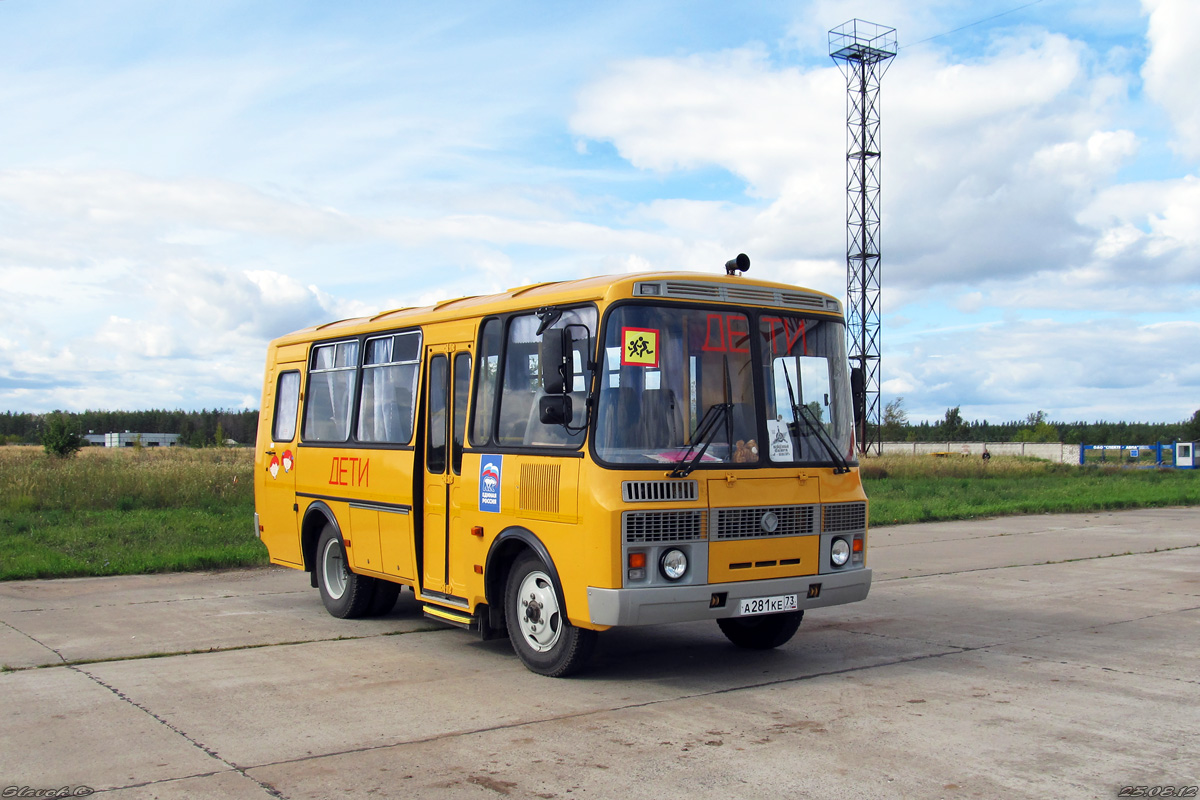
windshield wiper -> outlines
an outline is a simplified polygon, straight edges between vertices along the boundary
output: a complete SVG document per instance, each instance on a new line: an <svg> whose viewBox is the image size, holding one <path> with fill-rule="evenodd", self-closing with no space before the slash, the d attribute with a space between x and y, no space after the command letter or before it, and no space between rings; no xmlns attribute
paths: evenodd
<svg viewBox="0 0 1200 800"><path fill-rule="evenodd" d="M834 474L841 474L850 472L850 467L844 456L840 453L822 424L815 416L811 409L803 405L798 407L800 414L835 464Z"/></svg>
<svg viewBox="0 0 1200 800"><path fill-rule="evenodd" d="M808 428L826 451L835 465L834 474L844 474L850 471L849 465L830 438L827 431L809 407L796 402L794 390L786 368L783 371L793 415L794 423L798 426L802 418ZM797 426L797 444L800 445Z"/></svg>
<svg viewBox="0 0 1200 800"><path fill-rule="evenodd" d="M698 426L692 442L679 464L668 476L674 478L686 477L696 468L707 451L718 429L719 425L723 422L728 437L729 420L732 407L732 403L718 403L711 406L702 418Z"/></svg>

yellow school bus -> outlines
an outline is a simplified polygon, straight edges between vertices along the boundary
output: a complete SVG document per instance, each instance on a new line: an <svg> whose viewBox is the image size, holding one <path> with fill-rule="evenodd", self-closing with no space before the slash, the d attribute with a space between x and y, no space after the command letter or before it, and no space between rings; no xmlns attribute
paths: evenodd
<svg viewBox="0 0 1200 800"><path fill-rule="evenodd" d="M523 664L538 674L563 677L583 667L599 632L615 627L713 619L732 643L752 650L778 647L794 635L806 610L865 599L872 579L866 564L867 507L855 455L855 419L840 302L824 293L744 277L731 274L646 273L539 284L321 325L281 337L269 344L256 452L255 527L274 563L308 571L329 613L342 618L385 614L407 585L430 617L489 638L507 635Z"/></svg>

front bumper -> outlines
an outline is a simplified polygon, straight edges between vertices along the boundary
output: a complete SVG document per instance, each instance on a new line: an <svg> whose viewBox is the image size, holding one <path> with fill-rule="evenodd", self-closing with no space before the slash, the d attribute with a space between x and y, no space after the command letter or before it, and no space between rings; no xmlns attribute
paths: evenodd
<svg viewBox="0 0 1200 800"><path fill-rule="evenodd" d="M867 597L872 577L871 569L863 568L840 572L785 578L701 585L614 589L588 587L589 618L592 624L608 626L628 626L693 621L737 616L740 599L797 594L799 609L804 610L859 601ZM715 594L725 594L723 607L711 607ZM809 597L812 585L820 585L818 597Z"/></svg>

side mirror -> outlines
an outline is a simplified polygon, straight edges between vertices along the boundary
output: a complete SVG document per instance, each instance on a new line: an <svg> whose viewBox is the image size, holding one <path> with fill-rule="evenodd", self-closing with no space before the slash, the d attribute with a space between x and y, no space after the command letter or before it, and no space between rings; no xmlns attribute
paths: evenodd
<svg viewBox="0 0 1200 800"><path fill-rule="evenodd" d="M539 418L541 423L547 425L569 425L572 419L573 413L571 397L567 394L541 396L539 400Z"/></svg>
<svg viewBox="0 0 1200 800"><path fill-rule="evenodd" d="M568 381L573 372L571 341L569 331L565 329L549 329L544 333L539 346L539 366L540 378L544 392L548 395L564 395L568 390Z"/></svg>
<svg viewBox="0 0 1200 800"><path fill-rule="evenodd" d="M862 367L853 367L851 371L850 378L855 429L861 429L866 412L865 379Z"/></svg>

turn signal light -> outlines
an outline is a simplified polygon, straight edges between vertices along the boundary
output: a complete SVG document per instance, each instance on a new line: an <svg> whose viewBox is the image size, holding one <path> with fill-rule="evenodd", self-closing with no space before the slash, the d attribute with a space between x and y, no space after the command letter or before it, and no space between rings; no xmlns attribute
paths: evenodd
<svg viewBox="0 0 1200 800"><path fill-rule="evenodd" d="M646 565L646 553L630 553L628 559L628 564L630 569L643 569Z"/></svg>
<svg viewBox="0 0 1200 800"><path fill-rule="evenodd" d="M856 537L853 541L852 550L856 553L862 552L863 548L863 539Z"/></svg>

